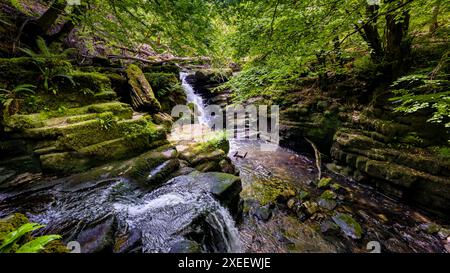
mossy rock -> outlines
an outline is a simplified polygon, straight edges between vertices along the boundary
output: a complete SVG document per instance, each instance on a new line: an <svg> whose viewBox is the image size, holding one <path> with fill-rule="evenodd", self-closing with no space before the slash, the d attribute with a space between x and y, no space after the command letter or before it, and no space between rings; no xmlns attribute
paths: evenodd
<svg viewBox="0 0 450 273"><path fill-rule="evenodd" d="M58 147L63 147L70 150L79 150L84 147L108 140L120 138L135 134L146 129L147 126L152 126L148 118L144 116L138 119L117 121L112 114L101 116L95 120L97 123L97 128L88 127L87 129L83 128L70 133L65 133L60 137L58 139L57 143Z"/></svg>
<svg viewBox="0 0 450 273"><path fill-rule="evenodd" d="M29 221L27 217L23 214L19 213L15 213L0 219L0 242L2 242L7 234L17 229L21 226L25 224L29 223Z"/></svg>
<svg viewBox="0 0 450 273"><path fill-rule="evenodd" d="M21 131L25 129L29 129L50 126L55 126L59 124L68 123L72 124L76 122L80 122L89 120L93 118L102 117L98 115L88 115L97 113L99 114L107 112L113 114L118 119L132 119L133 111L129 105L119 102L108 102L106 103L93 104L83 107L70 108L60 111L43 111L38 113L27 115L13 115L4 118L5 131ZM88 116L82 116L87 114Z"/></svg>
<svg viewBox="0 0 450 273"><path fill-rule="evenodd" d="M176 85L180 82L179 81L175 74L169 73L144 73L145 77L157 95L158 95L160 91L171 88L172 86Z"/></svg>
<svg viewBox="0 0 450 273"><path fill-rule="evenodd" d="M39 69L34 62L32 58L26 57L20 57L18 58L0 58L0 78L4 81L8 81L9 84L14 85L22 83L34 84L37 82L39 75Z"/></svg>
<svg viewBox="0 0 450 273"><path fill-rule="evenodd" d="M129 158L137 155L148 150L168 143L165 136L166 132L162 128L148 122L147 124L131 134L127 136L104 141L80 148L73 152L66 152L41 155L40 158L42 167L44 171L52 173L74 173L86 170L94 166L98 166L107 162ZM74 142L78 145L80 143Z"/></svg>
<svg viewBox="0 0 450 273"><path fill-rule="evenodd" d="M159 102L156 98L152 88L139 67L132 64L127 67L126 71L129 83L132 89L131 92L131 97L132 105L135 110L142 111L158 112L161 110L161 106Z"/></svg>
<svg viewBox="0 0 450 273"><path fill-rule="evenodd" d="M200 69L195 72L194 77L197 84L203 84L201 85L211 84L222 83L228 81L228 80L232 75L232 70L227 68L216 68L212 69Z"/></svg>
<svg viewBox="0 0 450 273"><path fill-rule="evenodd" d="M170 73L145 73L145 77L146 77L155 93L156 97L160 103L164 112L171 112L172 108L177 105L182 105L186 104L186 95L183 89L180 84L179 80L174 74Z"/></svg>
<svg viewBox="0 0 450 273"><path fill-rule="evenodd" d="M332 181L332 179L328 177L325 177L321 179L320 180L317 185L318 188L325 188L329 186L329 185Z"/></svg>
<svg viewBox="0 0 450 273"><path fill-rule="evenodd" d="M198 243L190 240L185 240L178 242L173 245L170 250L169 253L200 253L202 252L201 247Z"/></svg>
<svg viewBox="0 0 450 273"><path fill-rule="evenodd" d="M19 136L26 138L36 138L55 137L67 131L87 127L109 117L119 120L132 118L133 112L131 108L126 104L118 102L111 102L109 103L95 104L84 107L67 109L63 112L57 111L43 112L30 115L14 115L6 118L4 122L6 127L6 131L20 132Z"/></svg>
<svg viewBox="0 0 450 273"><path fill-rule="evenodd" d="M97 94L105 92L113 92L110 79L107 75L97 72L72 71L68 74L75 83L75 85L69 84L65 84L60 87L61 92L72 92L79 93L81 90L86 89L92 91L92 93Z"/></svg>
<svg viewBox="0 0 450 273"><path fill-rule="evenodd" d="M145 183L149 178L149 173L153 170L159 166L163 165L165 162L169 162L177 156L176 150L170 148L163 151L157 149L143 154L135 158L130 161L131 168L125 173L126 176L131 178L136 181ZM169 165L169 163L166 164L171 168L174 165L172 161ZM164 166L160 169L166 169Z"/></svg>
<svg viewBox="0 0 450 273"><path fill-rule="evenodd" d="M366 129L374 130L379 133L380 133L389 137L402 136L403 136L411 130L411 128L405 125L394 122L394 121L378 119L369 117L366 115L361 115L359 121L359 123L363 125Z"/></svg>
<svg viewBox="0 0 450 273"><path fill-rule="evenodd" d="M205 162L201 164L196 165L195 169L198 171L203 172L216 172L221 171L221 169L219 164L216 159L215 161L211 161Z"/></svg>
<svg viewBox="0 0 450 273"><path fill-rule="evenodd" d="M351 238L356 239L361 239L362 235L362 229L360 225L351 215L342 213L336 213L332 218L334 222L338 225L345 235L346 235Z"/></svg>

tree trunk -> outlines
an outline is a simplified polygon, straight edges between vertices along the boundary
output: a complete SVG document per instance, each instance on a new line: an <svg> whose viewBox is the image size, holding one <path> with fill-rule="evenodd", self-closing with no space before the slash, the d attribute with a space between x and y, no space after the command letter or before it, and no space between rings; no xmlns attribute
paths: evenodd
<svg viewBox="0 0 450 273"><path fill-rule="evenodd" d="M363 38L368 44L371 50L371 56L373 60L377 62L381 61L383 55L383 51L381 39L377 27L377 19L371 19L376 17L379 9L379 5L368 5L366 9L367 20L373 20L363 26L363 30L362 34Z"/></svg>
<svg viewBox="0 0 450 273"><path fill-rule="evenodd" d="M440 9L440 0L436 0L432 10L432 17L431 24L429 30L430 33L434 33L437 29L439 26L438 21L438 17Z"/></svg>
<svg viewBox="0 0 450 273"><path fill-rule="evenodd" d="M43 33L46 34L48 31L53 25L58 18L60 14L62 14L67 4L67 0L55 0L51 5L47 11L37 20L37 23Z"/></svg>
<svg viewBox="0 0 450 273"><path fill-rule="evenodd" d="M75 6L73 10L71 18L70 18L65 22L63 26L59 32L54 34L49 37L49 43L51 43L58 40L64 40L72 31L79 22L78 21L78 17L83 15L87 10L88 6L86 5L82 5L78 6Z"/></svg>
<svg viewBox="0 0 450 273"><path fill-rule="evenodd" d="M392 73L392 77L395 78L402 74L407 65L407 61L410 54L411 48L411 40L407 37L409 26L410 16L409 11L406 9L401 11L386 14L386 37L385 60L391 64ZM394 0L387 0L388 2L393 3L402 4L402 1Z"/></svg>

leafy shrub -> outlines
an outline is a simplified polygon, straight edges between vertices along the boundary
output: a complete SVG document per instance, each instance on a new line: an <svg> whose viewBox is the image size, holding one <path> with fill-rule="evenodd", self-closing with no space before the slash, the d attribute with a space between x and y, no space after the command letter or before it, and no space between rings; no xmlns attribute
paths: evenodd
<svg viewBox="0 0 450 273"><path fill-rule="evenodd" d="M432 115L427 122L443 124L445 127L450 128L450 82L445 79L430 79L429 75L415 74L402 77L392 84L393 92L396 96L390 99L393 103L398 104L395 109L396 112L401 112L409 114L414 113L422 109L428 109L432 110Z"/></svg>

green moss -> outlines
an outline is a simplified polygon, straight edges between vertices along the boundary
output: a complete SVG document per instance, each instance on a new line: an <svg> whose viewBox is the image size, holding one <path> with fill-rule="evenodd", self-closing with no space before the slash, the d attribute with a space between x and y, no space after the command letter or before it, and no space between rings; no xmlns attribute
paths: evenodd
<svg viewBox="0 0 450 273"><path fill-rule="evenodd" d="M360 239L362 235L362 229L359 223L351 216L347 214L342 213L338 213L332 217L333 221L337 224L346 235L354 239Z"/></svg>
<svg viewBox="0 0 450 273"><path fill-rule="evenodd" d="M9 129L23 130L24 129L41 127L45 126L45 121L48 117L44 114L37 114L33 115L16 115L5 117L4 118L4 123L6 128Z"/></svg>
<svg viewBox="0 0 450 273"><path fill-rule="evenodd" d="M337 198L337 197L336 193L330 190L327 190L321 194L320 198L327 200L333 200Z"/></svg>
<svg viewBox="0 0 450 273"><path fill-rule="evenodd" d="M160 95L164 95L163 91L169 89L175 85L177 85L179 82L175 74L169 73L144 73L145 77L155 92L157 96Z"/></svg>
<svg viewBox="0 0 450 273"><path fill-rule="evenodd" d="M222 151L226 154L228 154L230 148L228 139L227 138L226 132L222 131L218 131L220 132L213 132L209 135L204 137L208 139L206 142L202 142L194 145L190 147L190 153L195 155L204 152L211 152L217 149L223 150Z"/></svg>
<svg viewBox="0 0 450 273"><path fill-rule="evenodd" d="M10 83L10 84L29 83L31 84L36 83L36 79L39 74L38 71L39 71L38 67L34 63L32 58L24 57L17 58L0 58L0 78L2 81L6 81Z"/></svg>
<svg viewBox="0 0 450 273"><path fill-rule="evenodd" d="M111 82L109 78L104 74L95 72L71 71L69 74L72 78L75 83L75 86L71 85L63 85L60 89L64 92L72 91L73 92L79 93L79 90L86 89L90 90L96 94L104 92L113 92L111 88Z"/></svg>
<svg viewBox="0 0 450 273"><path fill-rule="evenodd" d="M128 79L128 81L132 88L131 96L133 108L137 110L146 110L150 111L157 112L162 108L159 102L156 98L152 89L145 76L138 66L132 64L127 67L126 71Z"/></svg>
<svg viewBox="0 0 450 273"><path fill-rule="evenodd" d="M319 187L317 188L323 188L328 187L328 186L332 181L332 179L328 177L323 177L325 178L322 178L319 182L317 186Z"/></svg>
<svg viewBox="0 0 450 273"><path fill-rule="evenodd" d="M62 241L58 240L55 240L48 243L41 252L42 253L69 253L69 249L67 247Z"/></svg>
<svg viewBox="0 0 450 273"><path fill-rule="evenodd" d="M60 109L60 111L44 111L39 113L27 115L15 115L5 118L4 122L5 126L8 131L20 131L24 129L29 129L50 126L55 126L66 122L70 124L78 122L87 121L98 117L102 117L103 113L106 113L103 115L109 115L113 114L116 119L128 119L132 118L133 112L130 106L126 104L118 102L111 102L107 103L95 104L77 108Z"/></svg>
<svg viewBox="0 0 450 273"><path fill-rule="evenodd" d="M75 131L68 133L63 132L63 136L58 139L58 146L76 150L101 142L117 138L121 138L147 130L148 122L148 118L144 117L134 120L129 120L117 121L111 113L106 112L98 115L94 121L97 124L96 128L90 127L85 127Z"/></svg>
<svg viewBox="0 0 450 273"><path fill-rule="evenodd" d="M96 160L103 161L117 160L131 157L147 150L167 143L165 139L165 132L161 127L157 127L153 124L149 123L146 126L141 128L137 131L133 132L128 136L99 143L80 149L79 153L85 156Z"/></svg>
<svg viewBox="0 0 450 273"><path fill-rule="evenodd" d="M299 192L298 196L297 196L299 200L304 201L308 199L309 197L309 193L307 191L303 191L303 190Z"/></svg>
<svg viewBox="0 0 450 273"><path fill-rule="evenodd" d="M74 153L64 152L66 153L60 153L48 154L40 156L40 160L41 162L42 168L45 172L54 173L65 173L63 174L74 173L84 171L88 169L92 166L89 159L81 156Z"/></svg>
<svg viewBox="0 0 450 273"><path fill-rule="evenodd" d="M90 105L86 108L89 113L95 113L112 112L116 117L124 119L128 119L132 118L133 112L133 111L129 105L124 103L118 102L108 102L110 103L106 103L96 104Z"/></svg>

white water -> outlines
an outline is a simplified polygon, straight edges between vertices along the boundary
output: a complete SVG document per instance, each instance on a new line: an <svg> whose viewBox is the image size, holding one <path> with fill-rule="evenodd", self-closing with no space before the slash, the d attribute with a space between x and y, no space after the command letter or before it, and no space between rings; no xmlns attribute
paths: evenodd
<svg viewBox="0 0 450 273"><path fill-rule="evenodd" d="M192 86L188 83L186 78L190 74L185 72L180 72L180 79L182 82L182 86L186 94L188 103L193 103L195 107L196 115L200 124L207 124L208 120L205 114L205 106L203 100L200 96L196 95Z"/></svg>
<svg viewBox="0 0 450 273"><path fill-rule="evenodd" d="M213 214L215 217L220 216L224 222L225 227L221 226L221 222L216 217L215 221L218 227L222 229L221 232L224 241L227 245L228 252L233 253L237 253L242 252L242 245L240 237L234 221L227 209L226 209L219 205L219 208L215 214ZM180 72L180 78L182 82L182 86L186 94L188 103L193 103L197 112L198 121L202 125L208 125L209 120L205 113L205 105L203 100L200 96L196 94L193 87L187 82L187 78L190 74L186 72Z"/></svg>

